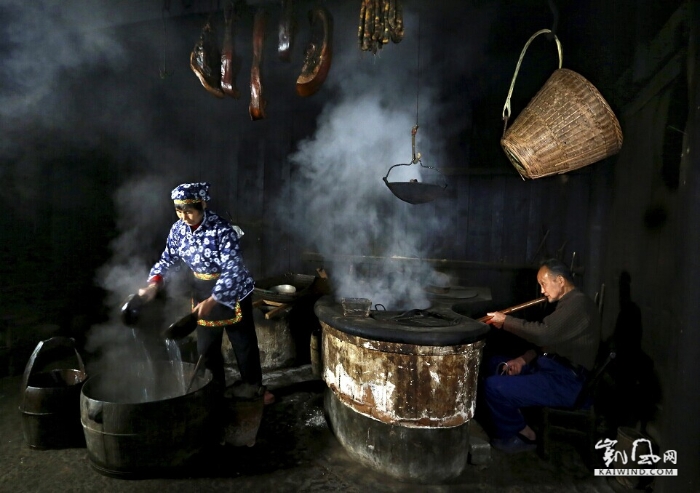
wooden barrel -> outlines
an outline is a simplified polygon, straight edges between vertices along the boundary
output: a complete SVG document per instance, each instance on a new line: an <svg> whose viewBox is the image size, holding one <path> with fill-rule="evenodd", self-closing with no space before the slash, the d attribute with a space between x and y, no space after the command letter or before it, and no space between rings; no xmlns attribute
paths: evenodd
<svg viewBox="0 0 700 493"><path fill-rule="evenodd" d="M90 378L83 387L80 399L80 415L88 452L88 457L94 469L107 476L116 477L150 476L183 465L212 442L214 425L210 413L213 398L210 371L198 372L188 393L171 390L180 386L179 375L183 375L187 383L195 372L195 364L163 361L153 363L156 382L155 388L163 390L144 400L134 389L140 385L138 373L102 374Z"/></svg>
<svg viewBox="0 0 700 493"><path fill-rule="evenodd" d="M391 322L390 313L382 312L381 319L344 317L340 305L321 298L314 309L322 325L322 376L328 387L325 399L325 406L333 432L349 454L365 465L403 481L437 483L460 476L467 463L469 448L469 423L475 411L478 372L487 326L470 318L461 316L445 307L433 310L450 322L443 327L421 327L401 325Z"/></svg>
<svg viewBox="0 0 700 493"><path fill-rule="evenodd" d="M73 339L62 337L55 337L39 343L30 357L26 366L21 387L22 399L19 408L22 418L22 425L24 440L32 448L41 449L79 447L85 445L80 422L79 404L81 388L87 377L82 359L75 348ZM79 369L70 369L60 368L47 371L34 371L49 364L51 358L58 356L59 352L65 357L65 350L75 352Z"/></svg>

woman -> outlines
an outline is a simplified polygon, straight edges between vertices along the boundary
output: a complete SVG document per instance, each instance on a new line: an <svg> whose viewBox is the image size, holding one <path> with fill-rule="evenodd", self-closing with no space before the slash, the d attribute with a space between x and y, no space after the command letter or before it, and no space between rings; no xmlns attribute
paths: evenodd
<svg viewBox="0 0 700 493"><path fill-rule="evenodd" d="M262 385L262 375L258 345L253 318L252 296L254 281L242 260L237 232L231 224L207 208L209 183L183 183L170 192L178 219L171 228L166 241L166 246L159 260L151 269L147 287L138 291L145 301L151 301L165 280L168 270L181 260L192 270L194 277L192 311L197 314L197 348L206 368L211 370L217 390L221 392L225 389L224 363L221 348L223 333L225 329L233 348L241 375L241 380L232 391L235 396L247 398L264 395L266 405L274 401L274 397Z"/></svg>

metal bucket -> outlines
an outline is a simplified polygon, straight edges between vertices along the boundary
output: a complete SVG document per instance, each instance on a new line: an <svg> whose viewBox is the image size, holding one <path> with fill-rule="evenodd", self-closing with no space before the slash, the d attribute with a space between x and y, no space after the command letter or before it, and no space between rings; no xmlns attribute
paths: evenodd
<svg viewBox="0 0 700 493"><path fill-rule="evenodd" d="M75 348L73 338L55 337L39 343L30 357L25 368L21 389L22 397L19 409L22 415L22 424L24 440L32 448L40 449L80 447L85 445L80 422L79 403L81 388L87 377L82 359ZM50 362L49 357L57 355L59 351L64 354L66 350L74 351L78 362L79 369L53 369L49 371L34 372L35 369L44 367Z"/></svg>
<svg viewBox="0 0 700 493"><path fill-rule="evenodd" d="M212 373L208 370L200 371L195 377L188 393L182 386L182 376L187 383L195 373L195 364L165 361L153 362L154 388L159 390L152 395L144 395L141 391L144 377L137 371L127 371L116 374L101 374L90 378L83 387L80 399L80 415L88 451L88 457L94 469L107 476L124 478L157 474L185 464L212 442L214 425L211 412L214 396L212 392Z"/></svg>

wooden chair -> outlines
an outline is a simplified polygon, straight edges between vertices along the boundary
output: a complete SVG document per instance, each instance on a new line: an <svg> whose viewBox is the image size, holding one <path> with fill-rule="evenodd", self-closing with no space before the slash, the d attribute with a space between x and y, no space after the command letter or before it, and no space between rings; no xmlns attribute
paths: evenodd
<svg viewBox="0 0 700 493"><path fill-rule="evenodd" d="M598 416L596 412L594 398L598 387L606 370L617 354L613 351L601 348L600 354L596 364L592 370L591 375L579 394L572 408L558 408L546 407L541 409L541 425L538 436L538 451L541 457L548 460L550 456L552 435L567 435L577 439L586 445L584 459L589 467L593 467L596 461L596 453L595 446L597 435Z"/></svg>

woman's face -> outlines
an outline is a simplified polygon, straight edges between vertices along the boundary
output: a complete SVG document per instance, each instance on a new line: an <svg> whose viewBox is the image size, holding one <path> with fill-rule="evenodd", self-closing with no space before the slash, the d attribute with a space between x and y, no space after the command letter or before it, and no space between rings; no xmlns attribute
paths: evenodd
<svg viewBox="0 0 700 493"><path fill-rule="evenodd" d="M201 223L203 216L203 210L198 210L193 207L189 205L177 205L175 208L176 213L178 218L186 223L188 226L193 227L198 225Z"/></svg>

